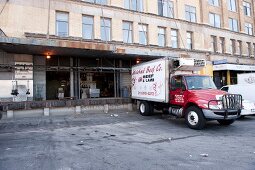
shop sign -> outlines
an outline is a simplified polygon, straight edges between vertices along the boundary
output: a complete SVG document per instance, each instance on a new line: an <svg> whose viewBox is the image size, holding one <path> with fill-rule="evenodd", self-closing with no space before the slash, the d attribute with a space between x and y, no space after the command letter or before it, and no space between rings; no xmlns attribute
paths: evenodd
<svg viewBox="0 0 255 170"><path fill-rule="evenodd" d="M213 61L213 65L226 64L227 64L227 59L222 59L224 60L217 60Z"/></svg>
<svg viewBox="0 0 255 170"><path fill-rule="evenodd" d="M33 79L33 63L27 62L15 62L15 79L22 80L26 80Z"/></svg>

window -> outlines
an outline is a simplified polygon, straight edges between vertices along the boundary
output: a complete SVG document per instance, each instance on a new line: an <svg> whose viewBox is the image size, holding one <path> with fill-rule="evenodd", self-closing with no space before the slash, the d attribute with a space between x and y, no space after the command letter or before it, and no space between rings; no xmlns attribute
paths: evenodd
<svg viewBox="0 0 255 170"><path fill-rule="evenodd" d="M56 12L56 35L62 37L67 37L69 33L68 34L69 30L69 24L68 22L69 14L65 12Z"/></svg>
<svg viewBox="0 0 255 170"><path fill-rule="evenodd" d="M107 18L101 18L101 40L106 41L111 41L111 19Z"/></svg>
<svg viewBox="0 0 255 170"><path fill-rule="evenodd" d="M237 43L237 47L236 52L238 55L242 55L242 41L239 40Z"/></svg>
<svg viewBox="0 0 255 170"><path fill-rule="evenodd" d="M230 46L231 44L230 51L233 56L236 52L236 48L235 41L234 39L229 40L231 41L231 42Z"/></svg>
<svg viewBox="0 0 255 170"><path fill-rule="evenodd" d="M182 88L185 88L185 85L183 81L183 77L181 76L174 76L173 78L172 76L171 83L171 89L174 90Z"/></svg>
<svg viewBox="0 0 255 170"><path fill-rule="evenodd" d="M94 3L98 4L107 5L107 0L82 0L82 1Z"/></svg>
<svg viewBox="0 0 255 170"><path fill-rule="evenodd" d="M93 16L83 16L82 19L82 30L83 38L86 39L93 39L94 37L94 20Z"/></svg>
<svg viewBox="0 0 255 170"><path fill-rule="evenodd" d="M237 32L238 30L238 21L236 19L230 18L229 19L229 28L232 32L233 31Z"/></svg>
<svg viewBox="0 0 255 170"><path fill-rule="evenodd" d="M171 17L169 18L174 18L174 9L173 2L169 0L158 0L158 13L160 16Z"/></svg>
<svg viewBox="0 0 255 170"><path fill-rule="evenodd" d="M236 0L228 0L228 8L231 12L232 11L236 12Z"/></svg>
<svg viewBox="0 0 255 170"><path fill-rule="evenodd" d="M171 29L171 40L172 48L178 48L178 30L174 29Z"/></svg>
<svg viewBox="0 0 255 170"><path fill-rule="evenodd" d="M211 39L212 52L215 52L216 54L217 50L217 37L212 35L211 38Z"/></svg>
<svg viewBox="0 0 255 170"><path fill-rule="evenodd" d="M215 6L219 6L219 0L209 0L209 4Z"/></svg>
<svg viewBox="0 0 255 170"><path fill-rule="evenodd" d="M251 4L247 2L244 1L243 3L244 11L244 15L249 16L251 16Z"/></svg>
<svg viewBox="0 0 255 170"><path fill-rule="evenodd" d="M143 0L124 0L124 8L127 9L133 10L136 11L143 12Z"/></svg>
<svg viewBox="0 0 255 170"><path fill-rule="evenodd" d="M132 22L125 22L127 21L123 22L123 42L126 43L133 43L133 28L132 30L133 25Z"/></svg>
<svg viewBox="0 0 255 170"><path fill-rule="evenodd" d="M192 6L186 5L185 6L185 14L186 20L192 22L196 22L196 8Z"/></svg>
<svg viewBox="0 0 255 170"><path fill-rule="evenodd" d="M158 27L158 45L162 47L165 47L166 42L165 39L165 31L166 33L165 28L161 27Z"/></svg>
<svg viewBox="0 0 255 170"><path fill-rule="evenodd" d="M210 25L214 27L220 28L221 26L221 24L220 15L212 13L209 13L209 17Z"/></svg>
<svg viewBox="0 0 255 170"><path fill-rule="evenodd" d="M253 31L252 24L248 23L245 23L245 33L249 35L253 35Z"/></svg>
<svg viewBox="0 0 255 170"><path fill-rule="evenodd" d="M225 38L224 37L220 37L220 43L221 53L224 54L225 52Z"/></svg>
<svg viewBox="0 0 255 170"><path fill-rule="evenodd" d="M192 41L193 43L192 38L192 32L187 32L186 36L187 34L187 49L191 50L192 48L193 50L193 45Z"/></svg>
<svg viewBox="0 0 255 170"><path fill-rule="evenodd" d="M248 52L247 54L250 58L251 54L251 43L249 42L247 42L247 52Z"/></svg>
<svg viewBox="0 0 255 170"><path fill-rule="evenodd" d="M146 45L148 44L148 40L147 42L148 39L147 30L147 25L143 24L139 24L139 44Z"/></svg>

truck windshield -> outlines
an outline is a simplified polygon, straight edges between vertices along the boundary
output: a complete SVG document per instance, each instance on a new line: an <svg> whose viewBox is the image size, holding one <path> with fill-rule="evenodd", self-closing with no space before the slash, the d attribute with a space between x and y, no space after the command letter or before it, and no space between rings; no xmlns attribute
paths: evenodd
<svg viewBox="0 0 255 170"><path fill-rule="evenodd" d="M212 79L210 78L212 77L206 76L185 76L186 81L188 89L190 90L207 89L216 89L216 87Z"/></svg>

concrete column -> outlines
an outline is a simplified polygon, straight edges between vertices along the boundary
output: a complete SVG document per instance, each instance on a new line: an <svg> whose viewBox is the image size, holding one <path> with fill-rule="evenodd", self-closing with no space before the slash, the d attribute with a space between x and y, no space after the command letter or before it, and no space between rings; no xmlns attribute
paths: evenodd
<svg viewBox="0 0 255 170"><path fill-rule="evenodd" d="M101 27L100 23L101 25L101 20L100 16L94 16L94 33L95 39L101 39L101 34L100 29L101 31Z"/></svg>
<svg viewBox="0 0 255 170"><path fill-rule="evenodd" d="M49 116L50 110L49 112L49 108L44 108L43 112L44 116Z"/></svg>
<svg viewBox="0 0 255 170"><path fill-rule="evenodd" d="M81 114L81 106L76 106L75 109L75 114Z"/></svg>
<svg viewBox="0 0 255 170"><path fill-rule="evenodd" d="M133 111L133 105L134 104L130 103L128 105L128 111Z"/></svg>
<svg viewBox="0 0 255 170"><path fill-rule="evenodd" d="M74 95L74 76L73 69L71 69L70 72L70 97L73 97ZM73 67L73 59L74 58L70 57L70 67Z"/></svg>
<svg viewBox="0 0 255 170"><path fill-rule="evenodd" d="M166 38L165 36L166 42L166 47L171 47L171 31L170 27L167 27L166 30Z"/></svg>
<svg viewBox="0 0 255 170"><path fill-rule="evenodd" d="M105 105L104 106L104 113L108 113L109 109L109 105L107 104Z"/></svg>
<svg viewBox="0 0 255 170"><path fill-rule="evenodd" d="M230 85L231 84L230 75L230 70L227 70L227 85Z"/></svg>
<svg viewBox="0 0 255 170"><path fill-rule="evenodd" d="M7 110L7 118L13 118L14 114L14 111L12 110Z"/></svg>

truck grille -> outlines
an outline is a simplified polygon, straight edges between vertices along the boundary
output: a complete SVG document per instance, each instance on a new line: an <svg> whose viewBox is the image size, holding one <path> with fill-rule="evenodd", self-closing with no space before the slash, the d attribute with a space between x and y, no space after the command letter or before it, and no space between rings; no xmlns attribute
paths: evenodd
<svg viewBox="0 0 255 170"><path fill-rule="evenodd" d="M238 110L242 108L242 96L238 94L227 94L222 96L222 101L223 109L232 110Z"/></svg>

